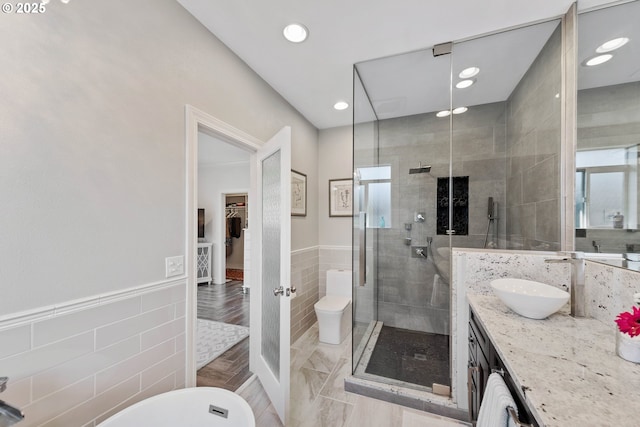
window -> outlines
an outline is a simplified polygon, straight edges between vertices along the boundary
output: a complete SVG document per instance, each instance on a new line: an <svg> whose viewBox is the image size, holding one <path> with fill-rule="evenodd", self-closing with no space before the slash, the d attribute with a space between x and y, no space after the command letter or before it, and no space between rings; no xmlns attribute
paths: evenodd
<svg viewBox="0 0 640 427"><path fill-rule="evenodd" d="M364 207L367 214L367 228L391 228L392 223L391 208L391 166L386 165L377 166L357 168L357 175L359 179L356 184L356 190L358 194L360 206Z"/></svg>
<svg viewBox="0 0 640 427"><path fill-rule="evenodd" d="M576 152L576 177L575 216L576 228L613 228L614 218L621 214L624 216L623 228L636 228L637 224L636 216L637 194L636 172L637 166L637 152L636 147L630 148L614 148L582 151Z"/></svg>

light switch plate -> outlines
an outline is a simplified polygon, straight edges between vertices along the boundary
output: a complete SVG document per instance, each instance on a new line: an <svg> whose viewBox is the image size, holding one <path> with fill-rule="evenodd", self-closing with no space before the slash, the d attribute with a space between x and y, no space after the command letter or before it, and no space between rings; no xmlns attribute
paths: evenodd
<svg viewBox="0 0 640 427"><path fill-rule="evenodd" d="M166 276L167 278L177 276L184 275L184 256L175 256L173 257L169 257L165 258L165 262Z"/></svg>

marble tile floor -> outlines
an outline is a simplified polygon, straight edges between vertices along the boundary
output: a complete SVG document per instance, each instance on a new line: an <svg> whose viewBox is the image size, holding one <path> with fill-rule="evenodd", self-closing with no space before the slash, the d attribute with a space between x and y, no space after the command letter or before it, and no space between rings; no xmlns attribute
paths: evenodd
<svg viewBox="0 0 640 427"><path fill-rule="evenodd" d="M416 427L420 426L439 427L469 426L470 424L355 394L344 391L344 378L350 374L351 360L351 335L340 345L323 344L318 341L318 327L316 323L291 346L291 426L300 427ZM270 427L272 424L256 424L260 427Z"/></svg>
<svg viewBox="0 0 640 427"><path fill-rule="evenodd" d="M291 398L291 427L453 427L470 426L470 424L343 391L344 376L349 375L350 365L351 337L347 338L344 343L338 346L323 344L318 342L318 329L316 324L292 345ZM236 391L250 404L254 412L257 427L283 427L261 384L254 376Z"/></svg>

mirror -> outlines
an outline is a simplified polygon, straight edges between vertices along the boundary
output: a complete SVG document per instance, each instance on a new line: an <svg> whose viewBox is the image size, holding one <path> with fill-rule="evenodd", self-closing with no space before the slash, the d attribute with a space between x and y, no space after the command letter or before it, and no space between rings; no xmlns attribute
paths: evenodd
<svg viewBox="0 0 640 427"><path fill-rule="evenodd" d="M640 252L640 235L638 224L639 199L638 194L639 175L638 168L640 137L640 25L640 1L618 5L580 14L578 18L578 71L575 215L576 238L575 249L579 251L620 254Z"/></svg>

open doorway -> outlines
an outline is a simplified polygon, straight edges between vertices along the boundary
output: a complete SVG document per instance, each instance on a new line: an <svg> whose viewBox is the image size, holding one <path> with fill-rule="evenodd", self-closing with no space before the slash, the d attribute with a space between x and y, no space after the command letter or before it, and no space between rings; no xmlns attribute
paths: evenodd
<svg viewBox="0 0 640 427"><path fill-rule="evenodd" d="M244 280L245 259L249 258L249 245L245 245L245 236L249 236L248 223L248 209L250 178L250 152L200 128L198 134L198 177L197 181L199 214L196 343L196 385L224 388L235 392L252 374L249 369L249 341L250 299ZM209 264L209 276L200 273L207 270L201 266Z"/></svg>
<svg viewBox="0 0 640 427"><path fill-rule="evenodd" d="M226 281L237 281L244 282L245 259L248 262L250 258L249 246L248 211L248 193L237 194L233 193L224 195L225 201L224 207L225 225L225 265ZM243 283L243 291L248 293L249 287L248 282L245 286Z"/></svg>
<svg viewBox="0 0 640 427"><path fill-rule="evenodd" d="M251 390L251 394L266 394L279 418L285 424L289 413L291 300L296 294L295 287L291 286L291 209L290 205L291 183L291 127L285 126L264 142L187 104L186 109L186 247L185 266L188 273L186 300L186 387L196 386L197 294L198 205L200 192L198 171L199 131L219 139L231 146L250 152L248 204L249 216L252 220L251 252L253 256L248 269L245 263L245 282L247 282L247 272L251 272L249 282L253 291L250 304L250 370L256 374L242 386L242 393ZM215 266L216 254L220 252L215 240L212 244L214 263L212 267L214 280L212 286L216 284L216 274L222 271ZM214 232L220 232L224 228L215 226L221 222L211 220Z"/></svg>

